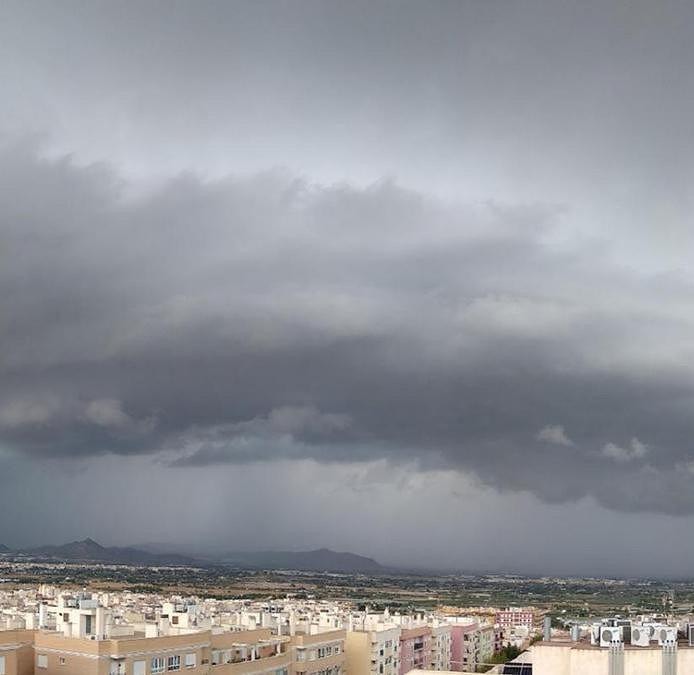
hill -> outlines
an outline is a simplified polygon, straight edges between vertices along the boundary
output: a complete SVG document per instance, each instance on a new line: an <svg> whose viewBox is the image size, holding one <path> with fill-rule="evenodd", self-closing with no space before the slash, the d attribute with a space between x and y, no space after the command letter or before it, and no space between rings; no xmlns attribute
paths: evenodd
<svg viewBox="0 0 694 675"><path fill-rule="evenodd" d="M49 558L63 560L88 561L110 563L149 565L188 565L195 564L194 559L174 553L158 554L130 547L104 547L89 537L80 541L76 541L61 545L51 545L22 550L21 554L34 558Z"/></svg>
<svg viewBox="0 0 694 675"><path fill-rule="evenodd" d="M222 563L242 568L265 569L289 569L305 571L350 572L378 572L384 569L378 562L371 558L348 552L338 552L325 548L301 552L278 551L235 552L212 556L184 555L174 552L173 547L163 544L146 544L136 547L105 547L90 538L61 545L46 545L22 550L15 553L24 557L70 561L81 561L138 565L192 565ZM9 549L0 548L0 553L4 552L11 553Z"/></svg>
<svg viewBox="0 0 694 675"><path fill-rule="evenodd" d="M374 559L347 552L336 552L326 548L300 552L280 551L238 552L229 553L223 556L224 562L242 567L250 567L262 569L289 569L309 571L358 572L375 572L382 571L383 567Z"/></svg>

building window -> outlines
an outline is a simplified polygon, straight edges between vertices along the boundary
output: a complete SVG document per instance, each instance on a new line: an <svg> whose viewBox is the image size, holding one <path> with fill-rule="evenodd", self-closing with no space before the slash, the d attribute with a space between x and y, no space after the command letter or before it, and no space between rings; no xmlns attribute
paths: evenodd
<svg viewBox="0 0 694 675"><path fill-rule="evenodd" d="M45 669L48 666L47 655L43 654L39 654L38 656L37 654L37 667Z"/></svg>
<svg viewBox="0 0 694 675"><path fill-rule="evenodd" d="M0 675L5 675L5 656L0 656Z"/></svg>
<svg viewBox="0 0 694 675"><path fill-rule="evenodd" d="M164 672L165 668L165 663L163 657L154 657L151 661L151 674L156 675Z"/></svg>
<svg viewBox="0 0 694 675"><path fill-rule="evenodd" d="M197 661L197 657L196 653L187 653L185 656L185 667L188 668L192 668L196 667Z"/></svg>
<svg viewBox="0 0 694 675"><path fill-rule="evenodd" d="M168 671L176 671L180 670L181 660L180 655L174 655L168 657L168 661L167 668Z"/></svg>
<svg viewBox="0 0 694 675"><path fill-rule="evenodd" d="M66 664L66 660L65 657L61 656L59 658L59 665L64 665Z"/></svg>
<svg viewBox="0 0 694 675"><path fill-rule="evenodd" d="M144 660L138 660L133 662L133 675L145 675L146 667Z"/></svg>

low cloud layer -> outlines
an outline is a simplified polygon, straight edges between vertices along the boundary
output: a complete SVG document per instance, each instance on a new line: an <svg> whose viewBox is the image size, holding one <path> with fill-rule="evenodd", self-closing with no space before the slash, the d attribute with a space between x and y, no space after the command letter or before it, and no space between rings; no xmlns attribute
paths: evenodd
<svg viewBox="0 0 694 675"><path fill-rule="evenodd" d="M44 159L33 142L6 145L0 153L1 351L0 441L14 455L31 458L90 458L98 455L151 456L169 473L200 466L310 459L323 464L375 461L468 473L503 492L529 492L553 504L589 497L614 510L694 514L694 474L677 469L692 458L692 285L685 275L647 275L617 262L601 240L567 246L559 243L566 211L554 204L443 201L385 180L362 189L347 184L319 184L281 170L211 181L186 173L153 187L127 180L108 164L77 166L68 158Z"/></svg>

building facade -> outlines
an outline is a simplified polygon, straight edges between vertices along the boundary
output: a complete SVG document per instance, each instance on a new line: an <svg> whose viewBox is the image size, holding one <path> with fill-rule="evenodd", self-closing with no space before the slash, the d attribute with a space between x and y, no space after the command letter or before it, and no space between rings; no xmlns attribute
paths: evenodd
<svg viewBox="0 0 694 675"><path fill-rule="evenodd" d="M33 631L29 630L9 630L7 631L0 631L0 675L33 675L34 667Z"/></svg>
<svg viewBox="0 0 694 675"><path fill-rule="evenodd" d="M400 669L400 659L399 650L401 630L399 626L385 625L378 625L369 630L351 630L346 633L346 671L351 675L399 675Z"/></svg>
<svg viewBox="0 0 694 675"><path fill-rule="evenodd" d="M532 609L515 607L512 607L505 610L498 612L495 617L495 622L503 631L521 627L529 631L533 630L535 621Z"/></svg>
<svg viewBox="0 0 694 675"><path fill-rule="evenodd" d="M400 658L399 675L404 675L414 669L420 670L424 670L429 668L431 657L431 628L426 625L422 625L401 629L399 650Z"/></svg>
<svg viewBox="0 0 694 675"><path fill-rule="evenodd" d="M531 647L533 675L621 675L688 675L694 672L694 649L686 645L670 646L666 649L656 644L643 647L624 645L612 649L581 642L577 643L554 641L537 643Z"/></svg>
<svg viewBox="0 0 694 675"><path fill-rule="evenodd" d="M427 669L438 671L446 671L450 670L451 658L451 625L443 623L436 622L431 625L431 657Z"/></svg>
<svg viewBox="0 0 694 675"><path fill-rule="evenodd" d="M345 661L345 632L341 630L311 635L277 636L268 628L244 631L220 631L208 630L153 637L142 635L111 639L98 639L95 634L76 637L55 631L0 631L0 675L174 675L181 673L188 675L342 675ZM85 622L71 622L70 631L84 629Z"/></svg>
<svg viewBox="0 0 694 675"><path fill-rule="evenodd" d="M313 634L298 634L292 637L292 648L294 653L293 668L294 675L342 675L345 662L345 631L341 629Z"/></svg>

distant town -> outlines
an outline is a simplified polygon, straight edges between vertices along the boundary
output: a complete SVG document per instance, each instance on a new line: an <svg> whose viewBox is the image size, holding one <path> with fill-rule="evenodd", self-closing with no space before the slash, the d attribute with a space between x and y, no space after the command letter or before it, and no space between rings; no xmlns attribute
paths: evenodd
<svg viewBox="0 0 694 675"><path fill-rule="evenodd" d="M405 675L412 671L505 673L511 675L658 674L694 673L694 583L651 580L527 578L514 575L430 574L388 570L369 558L322 549L316 552L263 554L277 563L276 568L217 562L193 564L183 556L150 552L134 548L108 548L90 539L63 545L17 551L4 546L0 556L0 675L156 675L186 669L193 675ZM281 568L290 557L306 569ZM260 553L246 557L260 563Z"/></svg>

